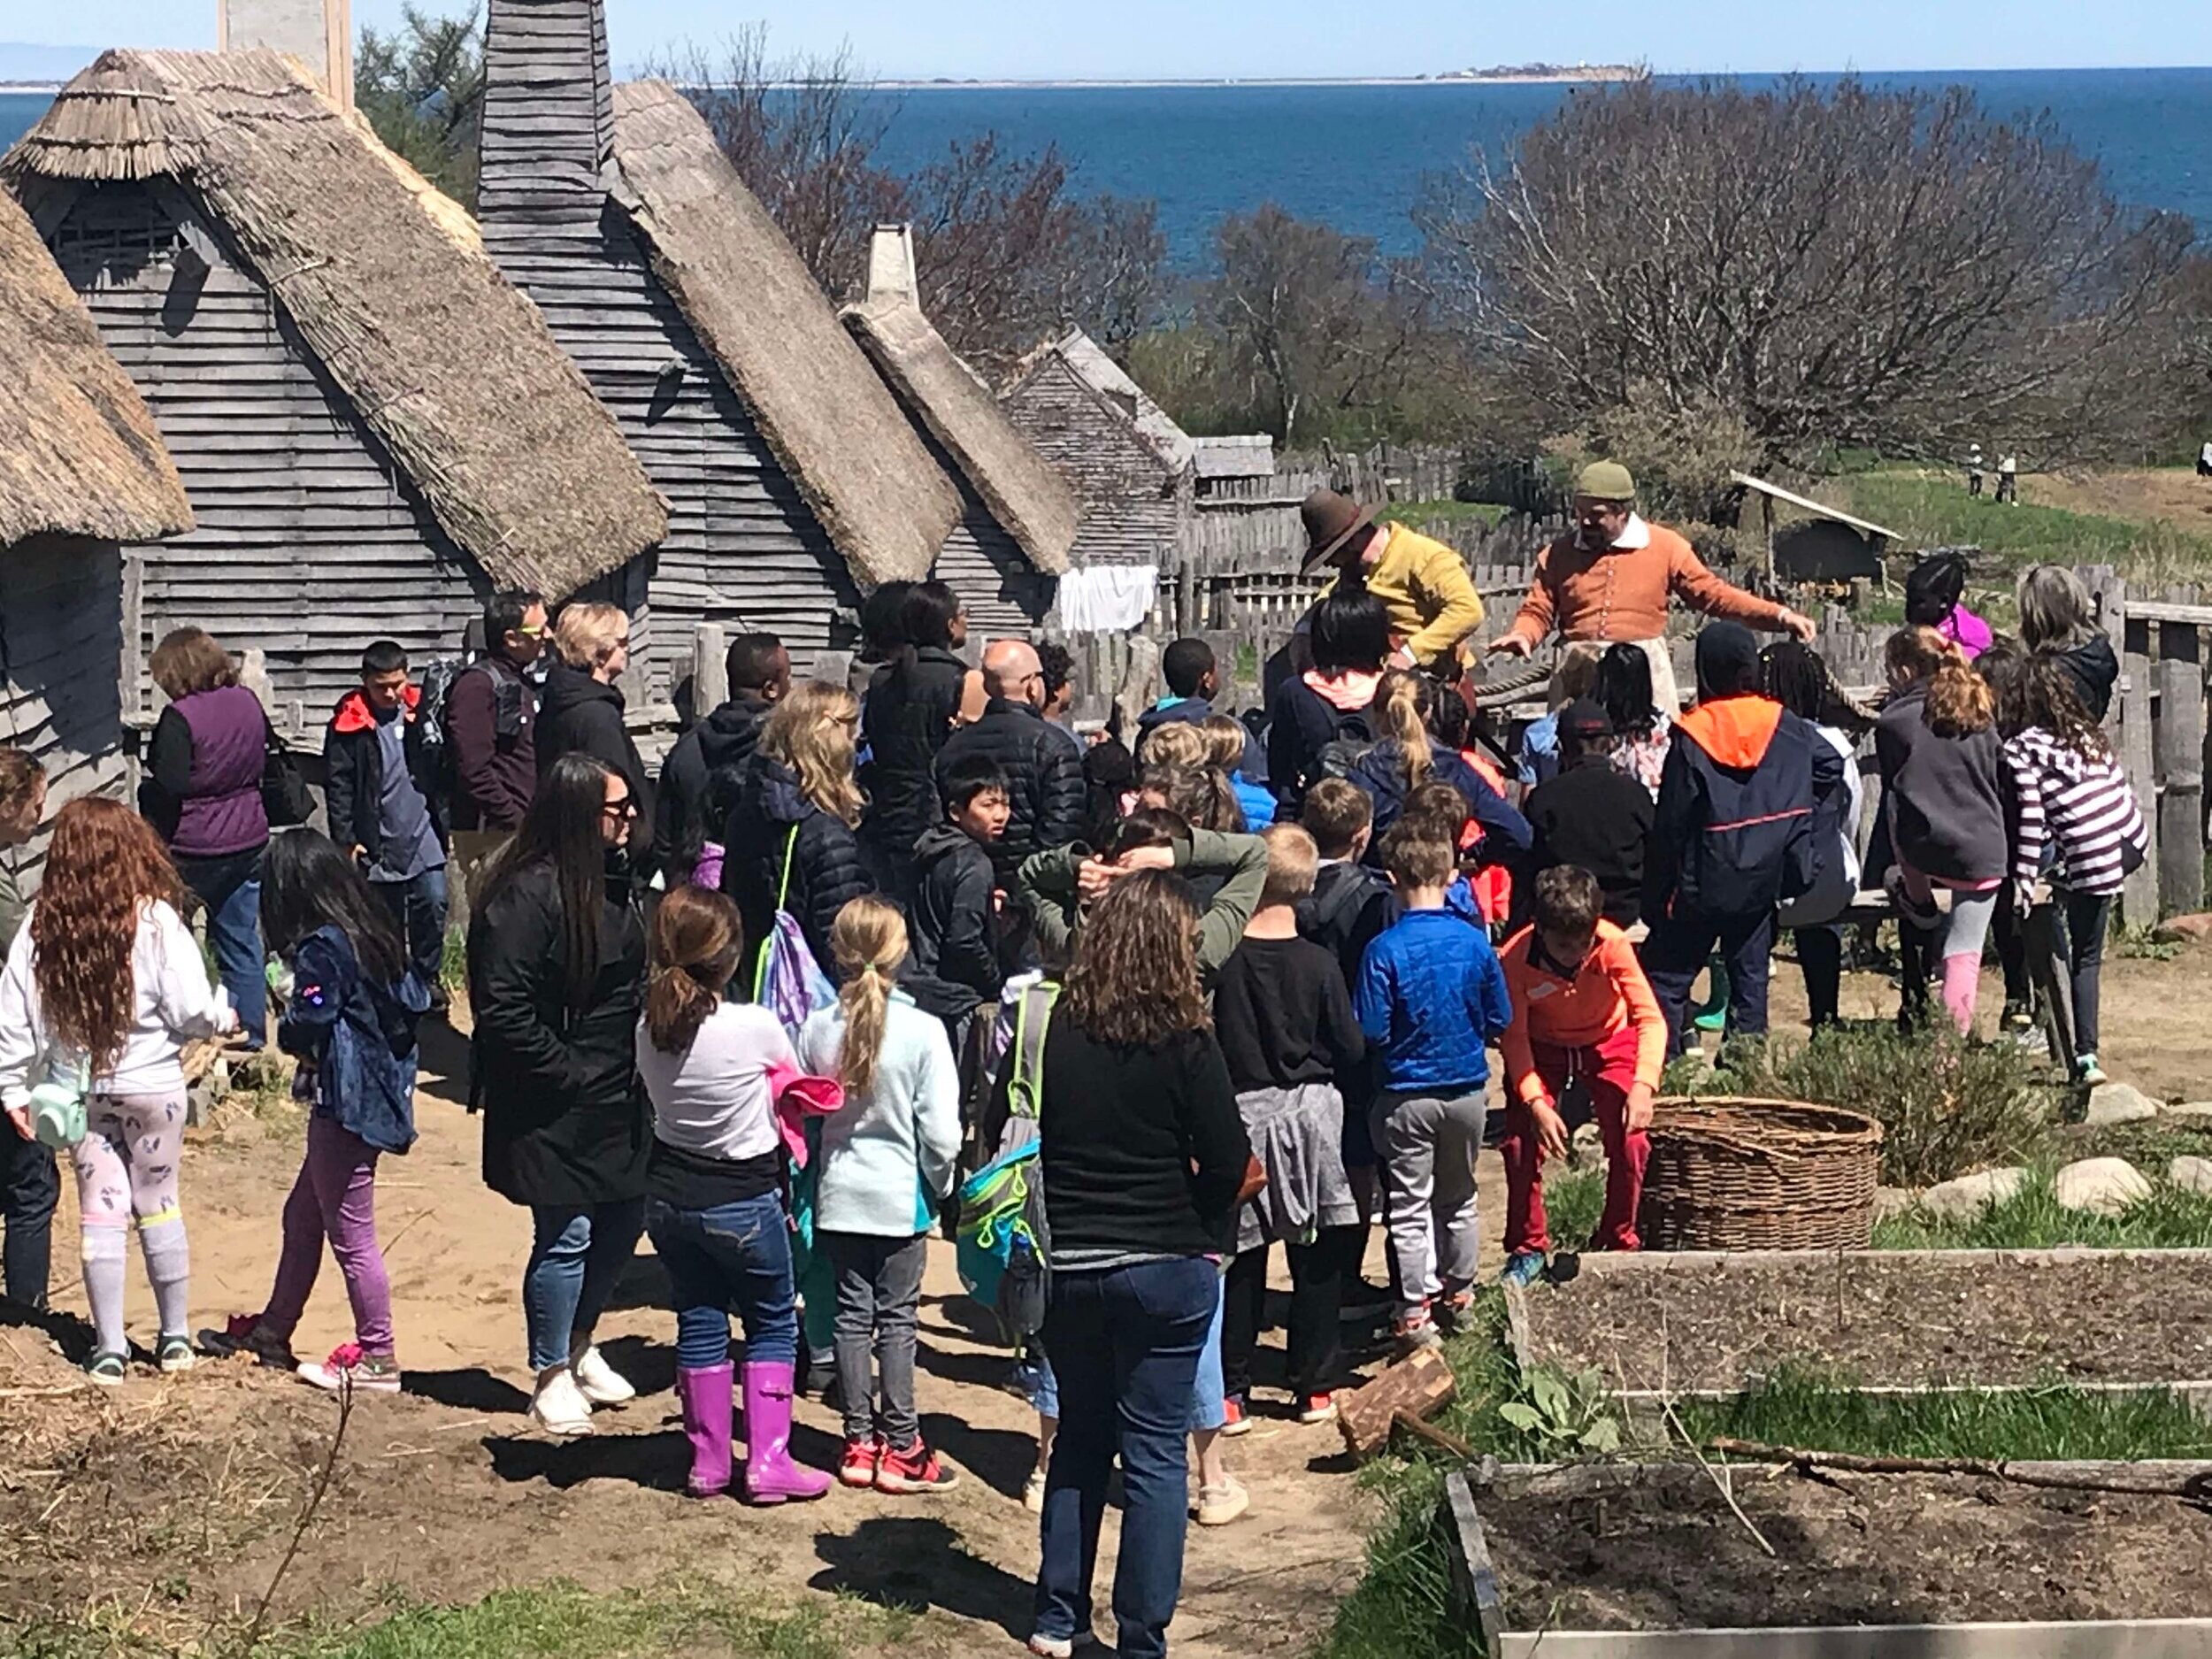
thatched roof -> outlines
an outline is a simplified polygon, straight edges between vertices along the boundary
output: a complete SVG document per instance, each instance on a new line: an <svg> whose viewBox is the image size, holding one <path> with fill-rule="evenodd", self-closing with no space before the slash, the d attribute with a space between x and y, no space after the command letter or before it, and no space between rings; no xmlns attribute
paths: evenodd
<svg viewBox="0 0 2212 1659"><path fill-rule="evenodd" d="M1066 572L1082 508L1072 489L1010 420L983 381L954 353L920 309L913 276L910 238L904 226L877 230L866 300L844 312L844 320L899 397L952 459L996 519L1039 572L1057 576Z"/></svg>
<svg viewBox="0 0 2212 1659"><path fill-rule="evenodd" d="M191 529L193 519L180 480L138 392L99 338L95 323L69 286L27 216L12 199L0 193L0 548L42 533L114 541L144 541Z"/></svg>
<svg viewBox="0 0 2212 1659"><path fill-rule="evenodd" d="M667 511L616 428L530 303L435 217L364 132L326 101L293 61L265 50L230 54L110 50L75 79L0 166L0 175L20 192L33 181L173 180L193 193L288 313L320 363L412 481L442 526L497 580L565 596L664 538Z"/></svg>
<svg viewBox="0 0 2212 1659"><path fill-rule="evenodd" d="M863 585L925 578L963 508L958 496L784 235L722 154L703 117L681 93L664 81L620 83L614 89L614 153L620 177L617 196L649 245L655 272L756 419L783 468Z"/></svg>

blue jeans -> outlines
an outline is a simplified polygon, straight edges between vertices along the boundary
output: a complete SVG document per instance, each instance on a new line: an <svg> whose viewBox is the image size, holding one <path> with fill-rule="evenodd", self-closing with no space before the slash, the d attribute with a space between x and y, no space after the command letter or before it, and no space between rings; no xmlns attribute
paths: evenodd
<svg viewBox="0 0 2212 1659"><path fill-rule="evenodd" d="M634 1250L642 1228L645 1201L639 1199L580 1206L533 1205L534 1243L525 1272L524 1300L531 1370L536 1374L566 1363L587 1345Z"/></svg>
<svg viewBox="0 0 2212 1659"><path fill-rule="evenodd" d="M442 976L444 940L448 912L448 885L446 867L440 865L402 881L374 881L371 885L388 910L405 944L408 962L427 990L436 991Z"/></svg>
<svg viewBox="0 0 2212 1659"><path fill-rule="evenodd" d="M1053 1279L1044 1334L1060 1389L1061 1419L1047 1479L1034 1617L1035 1633L1065 1640L1092 1628L1091 1587L1110 1467L1118 1448L1124 1477L1123 1519L1113 1597L1119 1653L1126 1659L1161 1659L1179 1592L1187 1523L1187 1440L1200 1355L1221 1303L1219 1276L1203 1257L1183 1257L1095 1272L1060 1272Z"/></svg>
<svg viewBox="0 0 2212 1659"><path fill-rule="evenodd" d="M253 1051L265 1046L266 1032L266 987L264 976L265 953L257 920L264 848L242 853L206 858L183 857L175 861L185 885L207 908L207 933L217 964L218 976L239 1016L244 1046Z"/></svg>
<svg viewBox="0 0 2212 1659"><path fill-rule="evenodd" d="M729 1360L729 1314L734 1309L743 1325L747 1362L795 1364L798 1333L788 1223L780 1194L773 1193L703 1210L680 1210L656 1199L649 1203L648 1223L654 1247L670 1275L678 1327L678 1363L685 1369L706 1369Z"/></svg>
<svg viewBox="0 0 2212 1659"><path fill-rule="evenodd" d="M1223 1325L1225 1300L1217 1273L1213 1313L1205 1334L1194 1381L1189 1428L1194 1432L1218 1430L1226 1425L1225 1376L1223 1360Z"/></svg>

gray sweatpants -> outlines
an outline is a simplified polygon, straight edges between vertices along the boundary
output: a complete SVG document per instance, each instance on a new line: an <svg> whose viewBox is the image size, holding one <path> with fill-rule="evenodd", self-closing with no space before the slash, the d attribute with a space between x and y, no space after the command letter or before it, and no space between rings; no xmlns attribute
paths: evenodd
<svg viewBox="0 0 2212 1659"><path fill-rule="evenodd" d="M817 1242L826 1249L838 1282L833 1346L847 1440L880 1436L889 1448L904 1451L914 1444L919 1432L913 1391L918 1304L926 1259L926 1234L904 1239L823 1231Z"/></svg>
<svg viewBox="0 0 2212 1659"><path fill-rule="evenodd" d="M1386 1092L1372 1107L1371 1124L1385 1187L1388 1248L1404 1313L1410 1316L1447 1288L1462 1289L1474 1282L1478 1269L1476 1158L1481 1144L1486 1102L1481 1093L1448 1096Z"/></svg>

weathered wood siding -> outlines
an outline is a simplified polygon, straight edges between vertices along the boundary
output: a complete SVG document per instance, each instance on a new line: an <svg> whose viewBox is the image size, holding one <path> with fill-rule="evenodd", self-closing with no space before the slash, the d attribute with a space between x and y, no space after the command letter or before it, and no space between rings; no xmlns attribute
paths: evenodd
<svg viewBox="0 0 2212 1659"><path fill-rule="evenodd" d="M115 184L86 188L48 238L58 262L95 316L105 342L142 392L182 477L198 523L190 534L126 550L127 719L150 717L153 698L142 668L154 640L177 626L203 626L235 654L256 646L265 653L279 728L315 745L336 699L358 680L358 653L373 638L395 638L419 661L456 649L488 585L476 564L450 541L379 441L364 426L257 275L183 193L165 185Z"/></svg>
<svg viewBox="0 0 2212 1659"><path fill-rule="evenodd" d="M933 577L946 583L961 595L973 634L980 638L1033 636L1052 611L1057 579L1039 573L979 497L961 480L964 512L948 537L932 569Z"/></svg>
<svg viewBox="0 0 2212 1659"><path fill-rule="evenodd" d="M1004 407L1016 426L1075 488L1086 508L1070 559L1076 567L1110 564L1174 566L1189 510L1190 484L1187 471L1171 469L1127 422L1102 403L1097 395L1057 357L1048 359L1004 398Z"/></svg>
<svg viewBox="0 0 2212 1659"><path fill-rule="evenodd" d="M0 550L0 746L23 749L40 759L49 777L47 822L68 802L90 794L125 795L129 767L121 748L122 556L115 544L40 536ZM34 885L48 839L43 830L29 845L0 854L27 887Z"/></svg>
<svg viewBox="0 0 2212 1659"><path fill-rule="evenodd" d="M767 446L749 411L650 270L646 250L624 210L606 198L601 168L611 150L611 111L603 10L591 0L495 0L490 11L480 211L487 249L510 278L535 301L671 506L670 535L634 567L593 591L626 604L633 618L632 705L668 700L690 670L694 625L720 622L730 634L765 629L783 637L803 674L818 651L855 644L859 595L846 565Z"/></svg>

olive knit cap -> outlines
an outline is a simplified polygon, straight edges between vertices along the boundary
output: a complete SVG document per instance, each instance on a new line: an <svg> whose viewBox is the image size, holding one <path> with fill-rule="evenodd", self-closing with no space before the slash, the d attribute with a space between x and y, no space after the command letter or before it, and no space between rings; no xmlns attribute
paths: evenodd
<svg viewBox="0 0 2212 1659"><path fill-rule="evenodd" d="M1614 461L1604 460L1590 463L1582 468L1576 480L1575 493L1577 496L1604 502L1632 502L1636 494L1636 486L1632 474L1626 467Z"/></svg>

